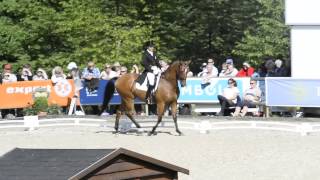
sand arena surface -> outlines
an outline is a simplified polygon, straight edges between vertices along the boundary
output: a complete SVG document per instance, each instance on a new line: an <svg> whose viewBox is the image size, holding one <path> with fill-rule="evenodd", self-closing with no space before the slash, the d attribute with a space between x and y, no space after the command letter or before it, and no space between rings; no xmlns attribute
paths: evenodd
<svg viewBox="0 0 320 180"><path fill-rule="evenodd" d="M272 180L277 179L298 180L318 179L320 175L319 167L320 163L320 133L314 133L308 136L302 136L298 133L263 130L243 129L245 130L216 130L212 131L208 134L201 134L197 131L189 130L182 130L185 135L180 137L169 134L175 130L160 128L157 136L139 136L135 134L126 134L115 135L106 130L104 127L70 127L51 127L41 128L35 131L5 130L0 130L0 156L16 147L23 148L51 148L90 149L115 148L122 147L159 159L185 168L190 170L190 175L179 174L179 178L183 180L240 180L264 180L268 179Z"/></svg>

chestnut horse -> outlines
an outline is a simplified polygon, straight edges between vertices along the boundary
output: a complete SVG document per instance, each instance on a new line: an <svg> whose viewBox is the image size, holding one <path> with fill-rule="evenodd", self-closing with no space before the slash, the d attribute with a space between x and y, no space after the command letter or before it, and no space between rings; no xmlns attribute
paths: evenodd
<svg viewBox="0 0 320 180"><path fill-rule="evenodd" d="M178 127L177 120L177 100L179 96L179 91L178 80L183 88L186 84L187 73L189 68L189 62L175 61L168 68L162 75L157 89L155 93L155 102L157 106L157 113L158 119L156 124L153 128L149 135L154 135L157 133L155 131L161 121L165 111L167 107L171 106L171 110L176 132L180 135L182 134ZM116 112L115 131L118 132L119 120L123 112L127 115L130 120L134 123L137 128L141 127L136 121L133 116L134 112L134 102L135 96L144 101L147 92L135 88L136 79L138 78L138 74L130 73L121 76L115 83L115 88L121 97L121 104ZM112 96L108 95L105 102L108 103ZM113 93L112 89L109 93Z"/></svg>

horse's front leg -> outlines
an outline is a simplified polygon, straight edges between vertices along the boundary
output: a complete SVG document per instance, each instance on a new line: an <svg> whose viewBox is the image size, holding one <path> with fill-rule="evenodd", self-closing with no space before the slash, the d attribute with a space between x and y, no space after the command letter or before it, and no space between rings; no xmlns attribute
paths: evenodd
<svg viewBox="0 0 320 180"><path fill-rule="evenodd" d="M156 135L156 132L155 131L158 126L162 120L162 119L164 112L165 107L165 103L159 103L158 102L157 107L158 120L156 124L152 129L152 131L148 133L149 137L151 135Z"/></svg>
<svg viewBox="0 0 320 180"><path fill-rule="evenodd" d="M176 101L172 103L171 106L172 115L175 126L176 131L180 137L182 135L184 134L179 130L177 120L177 101Z"/></svg>
<svg viewBox="0 0 320 180"><path fill-rule="evenodd" d="M122 109L121 105L122 106L121 104L119 109L118 107L116 110L116 116L115 125L114 130L115 128L115 133L118 133L119 131L119 122L122 112L121 108Z"/></svg>

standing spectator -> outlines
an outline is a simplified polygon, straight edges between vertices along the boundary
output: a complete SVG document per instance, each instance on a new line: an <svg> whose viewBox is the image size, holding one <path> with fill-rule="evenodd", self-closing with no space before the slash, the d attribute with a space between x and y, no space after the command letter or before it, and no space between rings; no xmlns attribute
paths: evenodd
<svg viewBox="0 0 320 180"><path fill-rule="evenodd" d="M29 64L25 64L19 73L18 77L17 75L17 80L20 81L31 81L32 79L32 75L33 77L32 72L31 65Z"/></svg>
<svg viewBox="0 0 320 180"><path fill-rule="evenodd" d="M248 62L244 62L243 65L243 66L240 70L237 75L237 77L250 77L254 74L254 70L255 71L253 67L252 68Z"/></svg>
<svg viewBox="0 0 320 180"><path fill-rule="evenodd" d="M206 68L207 70L207 72L203 73L202 78L201 76L202 80L202 84L210 84L211 79L215 77L217 77L218 73L217 69L212 64L208 64Z"/></svg>
<svg viewBox="0 0 320 180"><path fill-rule="evenodd" d="M228 78L228 85L227 87L223 89L223 91L221 95L218 95L218 99L221 106L221 109L220 112L216 115L221 116L225 116L226 114L226 110L228 107L237 106L241 101L239 95L239 90L237 87L237 83L234 79L230 78L229 80Z"/></svg>
<svg viewBox="0 0 320 180"><path fill-rule="evenodd" d="M37 81L40 80L48 80L48 78L47 74L45 70L41 68L38 68L35 75L34 75L32 79Z"/></svg>
<svg viewBox="0 0 320 180"><path fill-rule="evenodd" d="M226 62L226 67L227 69L221 74L220 72L220 77L236 77L237 73L238 75L238 70L234 67L233 60L231 59L227 59Z"/></svg>
<svg viewBox="0 0 320 180"><path fill-rule="evenodd" d="M98 68L96 68L94 62L90 61L89 63L88 61L87 67L83 70L82 77L84 79L85 87L87 87L89 92L92 92L97 90L99 85L99 82L100 72Z"/></svg>
<svg viewBox="0 0 320 180"><path fill-rule="evenodd" d="M288 76L288 72L286 68L283 64L283 61L279 59L278 58L275 62L274 76L277 77L286 77Z"/></svg>
<svg viewBox="0 0 320 180"><path fill-rule="evenodd" d="M52 80L53 84L55 84L62 80L66 79L66 75L64 74L63 70L60 66L56 66L52 71L51 82Z"/></svg>
<svg viewBox="0 0 320 180"><path fill-rule="evenodd" d="M104 69L101 73L100 75L100 79L107 80L109 80L115 77L119 77L118 76L116 72L112 70L112 68L110 64L106 63L104 67Z"/></svg>
<svg viewBox="0 0 320 180"><path fill-rule="evenodd" d="M243 95L243 103L238 106L237 106L235 111L233 115L235 117L240 115L241 117L245 116L248 110L248 108L255 108L260 101L261 99L261 91L259 87L257 85L257 81L253 80L251 80L250 83L250 88L246 89ZM241 106L242 106L242 110L241 110ZM240 109L241 111L241 113L240 114Z"/></svg>
<svg viewBox="0 0 320 180"><path fill-rule="evenodd" d="M274 61L270 58L269 58L265 61L265 65L264 63L266 70L266 77L274 77L274 73L275 65Z"/></svg>
<svg viewBox="0 0 320 180"><path fill-rule="evenodd" d="M222 63L221 68L221 70L219 74L219 77L223 77L227 69L227 65L224 61L224 63Z"/></svg>
<svg viewBox="0 0 320 180"><path fill-rule="evenodd" d="M200 71L197 75L198 77L202 77L205 72L206 74L207 70L207 63L202 63L201 68L200 66L201 72Z"/></svg>

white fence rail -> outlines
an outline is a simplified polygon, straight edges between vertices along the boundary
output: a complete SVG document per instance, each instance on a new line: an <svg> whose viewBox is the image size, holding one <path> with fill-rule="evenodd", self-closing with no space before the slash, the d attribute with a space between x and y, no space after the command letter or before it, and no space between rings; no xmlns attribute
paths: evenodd
<svg viewBox="0 0 320 180"><path fill-rule="evenodd" d="M178 123L181 130L182 129L194 130L203 133L209 133L214 130L241 129L250 129L267 130L284 131L289 132L300 133L303 137L311 133L320 132L320 123L306 122L291 122L259 121L231 121L213 122L208 120L194 121L186 121L180 119ZM22 128L25 130L33 130L46 127L73 126L101 127L107 130L113 131L114 125L114 121L108 121L103 119L85 118L54 118L56 119L26 120L10 120L0 121L0 129ZM125 120L121 119L119 125L120 131L127 132L133 129L136 129L133 123L129 120ZM144 120L139 122L143 128L151 128L155 125L156 121L155 120L149 121ZM174 121L166 120L159 125L159 128L174 128Z"/></svg>

